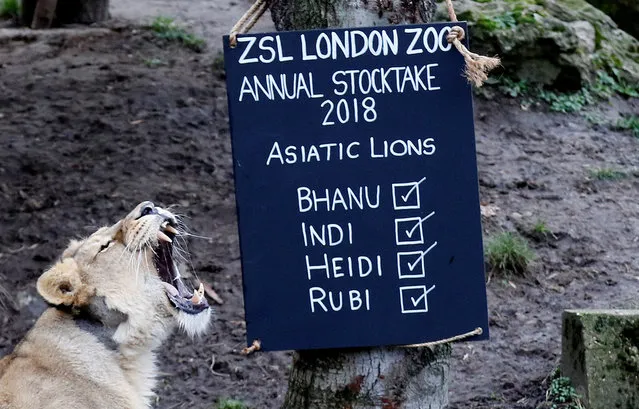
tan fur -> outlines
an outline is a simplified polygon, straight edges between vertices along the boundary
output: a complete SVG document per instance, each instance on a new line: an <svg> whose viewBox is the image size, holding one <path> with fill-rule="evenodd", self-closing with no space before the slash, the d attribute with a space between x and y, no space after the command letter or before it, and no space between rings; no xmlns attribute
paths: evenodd
<svg viewBox="0 0 639 409"><path fill-rule="evenodd" d="M102 228L84 240L72 242L55 265L41 275L37 283L38 292L52 307L46 310L12 354L0 360L0 409L143 409L149 407L156 373L154 351L168 336L177 324L193 333L200 333L205 329L209 319L209 310L187 318L170 303L154 266L152 247L157 243L157 233L162 222L174 216L167 211L156 207L158 214L137 219L142 208L150 204L146 202L140 204L124 219L110 227ZM90 330L80 327L77 317L88 312L99 320L97 324L87 320ZM108 335L107 340L99 338L103 331Z"/></svg>

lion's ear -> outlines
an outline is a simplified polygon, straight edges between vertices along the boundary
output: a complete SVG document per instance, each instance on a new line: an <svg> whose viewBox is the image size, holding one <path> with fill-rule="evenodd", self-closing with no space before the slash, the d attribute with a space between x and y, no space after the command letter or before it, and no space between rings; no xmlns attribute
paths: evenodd
<svg viewBox="0 0 639 409"><path fill-rule="evenodd" d="M73 307L87 306L94 292L82 281L78 267L73 259L65 259L48 270L40 276L37 282L37 289L39 294L49 303L57 306L61 305Z"/></svg>
<svg viewBox="0 0 639 409"><path fill-rule="evenodd" d="M81 245L83 241L74 239L72 240L71 240L67 248L63 251L62 256L63 259L70 257L74 257L73 256L77 251Z"/></svg>

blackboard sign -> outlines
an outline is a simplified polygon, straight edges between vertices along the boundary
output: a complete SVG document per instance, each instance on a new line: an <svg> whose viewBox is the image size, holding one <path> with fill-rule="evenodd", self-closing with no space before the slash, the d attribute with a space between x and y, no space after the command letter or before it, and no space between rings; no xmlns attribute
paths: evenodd
<svg viewBox="0 0 639 409"><path fill-rule="evenodd" d="M463 77L464 57L445 40L452 24L416 25L238 35L236 47L230 47L228 37L224 37L226 69L240 237L248 344L259 338L264 350L305 349L397 345L435 341L482 328L484 333L472 340L488 339L487 311L471 88Z"/></svg>

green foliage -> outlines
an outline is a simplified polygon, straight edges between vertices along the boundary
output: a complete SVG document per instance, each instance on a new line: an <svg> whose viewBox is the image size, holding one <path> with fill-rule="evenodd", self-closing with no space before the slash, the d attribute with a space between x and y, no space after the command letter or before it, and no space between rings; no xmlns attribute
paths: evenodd
<svg viewBox="0 0 639 409"><path fill-rule="evenodd" d="M213 61L212 66L215 71L222 72L225 70L225 66L224 57L223 53L219 52L215 57Z"/></svg>
<svg viewBox="0 0 639 409"><path fill-rule="evenodd" d="M237 400L229 399L224 399L219 402L215 408L216 409L247 409L247 406L242 402Z"/></svg>
<svg viewBox="0 0 639 409"><path fill-rule="evenodd" d="M517 20L512 12L508 12L494 17L493 20L496 25L498 29L506 29L513 28L517 26Z"/></svg>
<svg viewBox="0 0 639 409"><path fill-rule="evenodd" d="M543 90L539 92L539 97L544 101L550 105L550 109L553 111L565 113L576 112L580 111L586 106L594 103L595 99L591 93L587 88L583 88L575 93L558 93Z"/></svg>
<svg viewBox="0 0 639 409"><path fill-rule="evenodd" d="M476 22L477 26L487 31L492 31L498 29L499 27L498 23L493 20L494 19L484 17L480 17Z"/></svg>
<svg viewBox="0 0 639 409"><path fill-rule="evenodd" d="M522 96L531 96L531 86L529 82L525 80L516 81L512 79L507 77L503 77L499 83L499 89L504 93L514 98Z"/></svg>
<svg viewBox="0 0 639 409"><path fill-rule="evenodd" d="M526 270L529 264L535 257L534 253L529 247L526 241L522 238L510 232L505 232L495 236L489 240L486 246L486 257L493 270L503 273L512 273L523 274Z"/></svg>
<svg viewBox="0 0 639 409"><path fill-rule="evenodd" d="M21 0L0 0L0 18L18 18L21 12Z"/></svg>
<svg viewBox="0 0 639 409"><path fill-rule="evenodd" d="M580 399L581 399L572 385L569 378L559 376L551 381L551 384L546 394L546 399L550 409L583 409Z"/></svg>
<svg viewBox="0 0 639 409"><path fill-rule="evenodd" d="M536 241L541 242L545 242L551 239L557 240L558 238L552 230L547 226L546 222L542 221L543 220L538 220L532 227L529 232L529 236L533 238Z"/></svg>
<svg viewBox="0 0 639 409"><path fill-rule="evenodd" d="M545 222L540 220L533 226L533 232L545 236L552 233L550 229L547 226Z"/></svg>
<svg viewBox="0 0 639 409"><path fill-rule="evenodd" d="M631 85L619 77L619 71L615 68L611 68L612 75L611 75L604 71L599 71L597 75L597 79L595 83L592 87L592 89L597 95L605 98L610 96L614 93L630 97L639 97L639 85Z"/></svg>
<svg viewBox="0 0 639 409"><path fill-rule="evenodd" d="M600 125L600 126L609 124L605 117L595 113L588 112L583 115L586 120L590 123L594 125Z"/></svg>
<svg viewBox="0 0 639 409"><path fill-rule="evenodd" d="M492 17L480 16L476 21L476 25L480 28L486 31L490 31L512 29L520 25L536 23L536 18L539 14L529 9L524 5L518 4L511 10L501 14Z"/></svg>
<svg viewBox="0 0 639 409"><path fill-rule="evenodd" d="M614 127L619 130L629 130L635 137L639 138L639 116L635 115L634 116L630 116L623 118L618 121Z"/></svg>
<svg viewBox="0 0 639 409"><path fill-rule="evenodd" d="M204 49L206 44L204 40L186 31L186 30L175 23L173 18L159 16L151 23L151 29L158 37L172 41L180 42L181 43L192 50L200 52Z"/></svg>
<svg viewBox="0 0 639 409"><path fill-rule="evenodd" d="M631 85L622 80L618 75L618 71L612 69L612 75L604 71L599 72L595 82L573 93L563 93L544 89L541 85L531 83L525 80L516 80L506 77L501 78L497 84L500 91L513 98L525 97L534 101L543 101L549 105L550 110L564 113L579 112L585 107L610 98L613 94L618 94L631 97L639 97L639 85ZM620 121L617 128L634 130L639 128L638 120L631 118L627 123ZM639 137L639 129L635 135Z"/></svg>
<svg viewBox="0 0 639 409"><path fill-rule="evenodd" d="M150 59L145 59L144 62L145 65L151 68L154 68L159 66L164 65L164 62L161 60L157 58L148 58Z"/></svg>
<svg viewBox="0 0 639 409"><path fill-rule="evenodd" d="M602 168L598 169L594 169L590 170L590 176L595 179L600 180L617 180L625 178L628 176L625 172L623 172L609 168Z"/></svg>

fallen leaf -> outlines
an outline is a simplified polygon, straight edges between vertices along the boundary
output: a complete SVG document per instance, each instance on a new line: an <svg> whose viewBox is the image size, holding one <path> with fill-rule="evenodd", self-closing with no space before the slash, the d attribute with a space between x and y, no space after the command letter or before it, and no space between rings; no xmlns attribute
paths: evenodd
<svg viewBox="0 0 639 409"><path fill-rule="evenodd" d="M222 299L221 298L211 286L207 283L203 282L205 293L213 300L217 303L221 305L224 303Z"/></svg>
<svg viewBox="0 0 639 409"><path fill-rule="evenodd" d="M481 215L485 217L493 217L497 215L500 209L498 206L494 205L480 205L480 207Z"/></svg>

